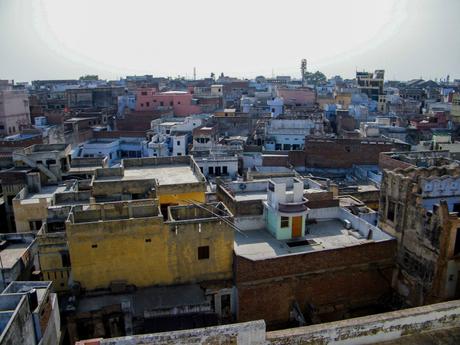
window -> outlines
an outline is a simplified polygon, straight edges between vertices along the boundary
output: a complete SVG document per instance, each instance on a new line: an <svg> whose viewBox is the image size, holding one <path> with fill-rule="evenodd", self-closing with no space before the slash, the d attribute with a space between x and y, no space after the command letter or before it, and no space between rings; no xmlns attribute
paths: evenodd
<svg viewBox="0 0 460 345"><path fill-rule="evenodd" d="M198 259L200 260L209 259L209 246L202 246L198 247Z"/></svg>
<svg viewBox="0 0 460 345"><path fill-rule="evenodd" d="M213 175L214 173L214 168L212 167L208 167L208 173L209 175Z"/></svg>
<svg viewBox="0 0 460 345"><path fill-rule="evenodd" d="M225 175L229 174L228 173L228 169L227 166L223 166L222 168L224 176Z"/></svg>
<svg viewBox="0 0 460 345"><path fill-rule="evenodd" d="M150 103L148 102L146 102L146 107L149 107L150 105Z"/></svg>
<svg viewBox="0 0 460 345"><path fill-rule="evenodd" d="M99 246L97 244L93 244L92 247L93 248L97 248Z"/></svg>
<svg viewBox="0 0 460 345"><path fill-rule="evenodd" d="M177 146L180 146L180 141L177 141Z"/></svg>
<svg viewBox="0 0 460 345"><path fill-rule="evenodd" d="M42 221L41 220L37 220L35 221L29 221L29 226L30 230L35 231L41 230L40 229L42 225Z"/></svg>
<svg viewBox="0 0 460 345"><path fill-rule="evenodd" d="M281 216L281 228L288 228L289 226L289 217L287 217Z"/></svg>
<svg viewBox="0 0 460 345"><path fill-rule="evenodd" d="M144 107L144 105L145 104L141 103L141 107Z"/></svg>
<svg viewBox="0 0 460 345"><path fill-rule="evenodd" d="M145 239L146 244L147 243L150 243L152 241L150 240L152 239L149 238Z"/></svg>
<svg viewBox="0 0 460 345"><path fill-rule="evenodd" d="M454 248L454 253L452 254L456 255L460 254L460 228L457 228L455 243Z"/></svg>
<svg viewBox="0 0 460 345"><path fill-rule="evenodd" d="M179 152L178 154L177 152L177 156L181 156L183 154Z"/></svg>
<svg viewBox="0 0 460 345"><path fill-rule="evenodd" d="M71 267L69 252L67 251L60 251L61 260L63 268L64 267Z"/></svg>
<svg viewBox="0 0 460 345"><path fill-rule="evenodd" d="M453 212L455 212L460 213L460 203L454 203L453 208Z"/></svg>
<svg viewBox="0 0 460 345"><path fill-rule="evenodd" d="M173 106L173 101L170 101L169 105L170 103L170 106Z"/></svg>
<svg viewBox="0 0 460 345"><path fill-rule="evenodd" d="M391 201L388 201L387 215L387 219L393 222L395 221L395 203Z"/></svg>
<svg viewBox="0 0 460 345"><path fill-rule="evenodd" d="M219 166L215 168L215 174L218 176L222 175L221 174L221 166L220 168Z"/></svg>
<svg viewBox="0 0 460 345"><path fill-rule="evenodd" d="M160 106L164 106L164 102L162 101L160 101Z"/></svg>

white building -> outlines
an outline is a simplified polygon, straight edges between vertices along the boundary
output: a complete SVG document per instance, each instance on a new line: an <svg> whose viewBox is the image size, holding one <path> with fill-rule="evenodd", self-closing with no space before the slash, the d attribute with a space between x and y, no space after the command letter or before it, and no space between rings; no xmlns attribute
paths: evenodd
<svg viewBox="0 0 460 345"><path fill-rule="evenodd" d="M151 137L149 141L144 141L142 145L143 156L150 157L184 156L188 154L188 146L192 140L192 133L194 129L202 125L204 118L192 115L185 118L161 119L156 119L151 122Z"/></svg>
<svg viewBox="0 0 460 345"><path fill-rule="evenodd" d="M282 98L278 97L272 99L267 101L267 104L270 108L270 112L272 117L277 117L282 114L283 114L284 110L284 101Z"/></svg>
<svg viewBox="0 0 460 345"><path fill-rule="evenodd" d="M324 132L323 118L317 114L306 119L272 119L267 122L265 129L265 150L300 150L304 148L305 137L312 135L322 135Z"/></svg>
<svg viewBox="0 0 460 345"><path fill-rule="evenodd" d="M138 158L143 156L143 147L144 137L121 137L119 138L99 138L90 140L81 144L73 151L72 158L91 157L101 157L99 158L107 157L109 167L119 163L124 158Z"/></svg>
<svg viewBox="0 0 460 345"><path fill-rule="evenodd" d="M201 171L205 177L215 177L213 176L222 177L228 177L233 179L237 177L238 173L238 157L235 155L221 155L211 154L205 157L194 157L194 159Z"/></svg>

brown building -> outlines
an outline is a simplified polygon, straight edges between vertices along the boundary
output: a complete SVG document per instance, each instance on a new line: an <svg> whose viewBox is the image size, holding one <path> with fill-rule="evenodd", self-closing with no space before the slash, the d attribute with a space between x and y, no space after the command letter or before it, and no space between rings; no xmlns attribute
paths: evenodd
<svg viewBox="0 0 460 345"><path fill-rule="evenodd" d="M454 165L431 166L426 168L413 166L392 170L385 170L382 180L379 213L379 226L384 230L398 239L397 273L394 277L393 285L407 304L416 306L460 297L460 219L458 215L460 208L460 166Z"/></svg>
<svg viewBox="0 0 460 345"><path fill-rule="evenodd" d="M289 152L289 160L290 164L297 168L350 168L354 165L378 165L379 153L395 150L402 151L410 148L408 144L398 143L381 139L377 140L349 139L317 138L305 138L304 151L293 151Z"/></svg>

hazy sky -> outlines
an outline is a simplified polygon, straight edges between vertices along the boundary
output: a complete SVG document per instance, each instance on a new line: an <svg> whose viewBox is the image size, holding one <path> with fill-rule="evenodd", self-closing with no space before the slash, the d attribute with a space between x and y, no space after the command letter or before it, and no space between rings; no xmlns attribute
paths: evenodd
<svg viewBox="0 0 460 345"><path fill-rule="evenodd" d="M363 70L386 69L386 79L439 78L450 74L451 79L460 77L460 0L193 0L120 0L0 0L0 79L14 79L20 81L40 79L74 78L86 74L98 74L103 78L114 78L134 74L152 74L156 76L192 76L195 65L198 77L209 76L211 72L242 77L281 75L299 76L300 59L307 58L309 70L320 70L329 76L339 74L345 77L352 77L356 69Z"/></svg>

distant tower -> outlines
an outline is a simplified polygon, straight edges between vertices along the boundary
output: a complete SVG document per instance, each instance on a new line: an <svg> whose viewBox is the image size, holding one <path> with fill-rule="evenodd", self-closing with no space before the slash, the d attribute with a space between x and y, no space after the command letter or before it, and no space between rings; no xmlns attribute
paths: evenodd
<svg viewBox="0 0 460 345"><path fill-rule="evenodd" d="M449 86L450 79L450 75L447 75L446 82Z"/></svg>
<svg viewBox="0 0 460 345"><path fill-rule="evenodd" d="M193 71L193 77L195 81L196 79L196 69L194 66Z"/></svg>
<svg viewBox="0 0 460 345"><path fill-rule="evenodd" d="M306 59L302 59L301 62L301 70L302 82L302 86L305 86L305 74L307 70L307 61Z"/></svg>

